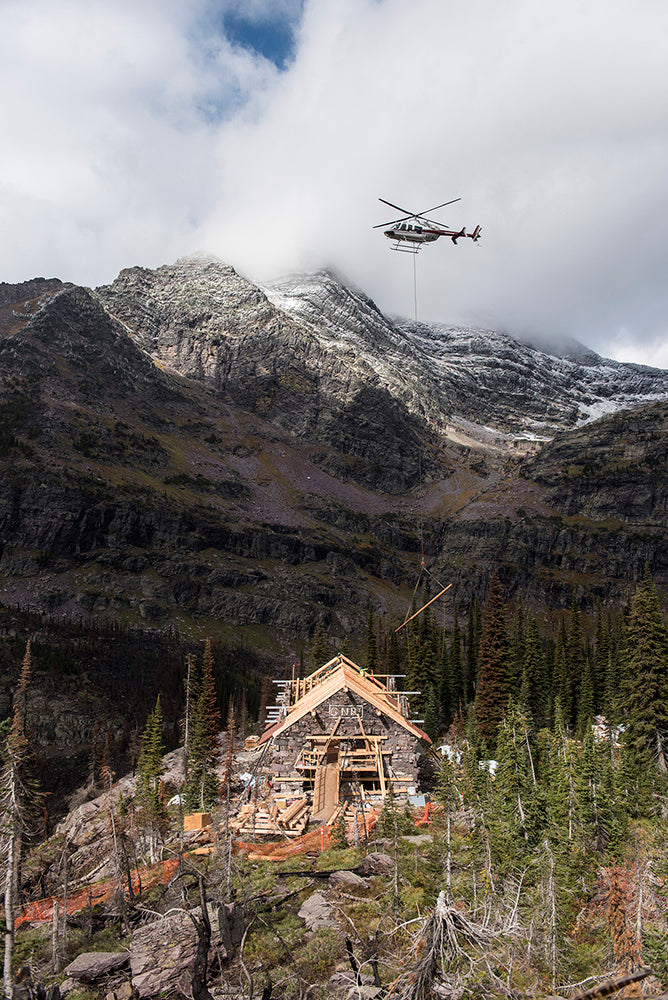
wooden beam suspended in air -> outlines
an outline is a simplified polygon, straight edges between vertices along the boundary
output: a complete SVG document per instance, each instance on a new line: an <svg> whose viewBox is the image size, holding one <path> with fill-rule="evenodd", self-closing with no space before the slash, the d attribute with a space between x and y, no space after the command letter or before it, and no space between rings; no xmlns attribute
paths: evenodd
<svg viewBox="0 0 668 1000"><path fill-rule="evenodd" d="M395 633L402 629L406 625L434 602L448 590L452 587L452 583L447 586L426 604L407 619L395 631Z"/></svg>

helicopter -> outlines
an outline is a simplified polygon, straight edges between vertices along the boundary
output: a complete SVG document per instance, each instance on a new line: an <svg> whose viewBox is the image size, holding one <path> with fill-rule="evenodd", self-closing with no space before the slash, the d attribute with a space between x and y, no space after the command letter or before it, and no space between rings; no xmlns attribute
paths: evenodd
<svg viewBox="0 0 668 1000"><path fill-rule="evenodd" d="M401 217L392 221L374 226L373 228L384 228L384 235L395 242L391 249L407 252L417 253L423 244L434 242L442 236L449 236L455 245L460 238L471 238L475 243L480 239L481 229L479 225L471 232L467 233L463 227L460 231L450 229L426 217L426 211L432 212L461 200L456 198L419 213L413 213L380 197L381 202L404 213Z"/></svg>

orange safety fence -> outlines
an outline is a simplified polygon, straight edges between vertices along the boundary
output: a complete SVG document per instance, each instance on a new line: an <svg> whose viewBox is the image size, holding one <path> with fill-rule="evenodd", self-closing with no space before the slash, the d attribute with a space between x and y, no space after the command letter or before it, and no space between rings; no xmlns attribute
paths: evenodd
<svg viewBox="0 0 668 1000"><path fill-rule="evenodd" d="M279 861L305 853L312 852L320 853L323 843L326 849L332 846L332 837L331 828L325 826L323 834L321 827L315 830L286 842L254 843L239 841L234 842L235 853L246 855L249 860L272 861Z"/></svg>
<svg viewBox="0 0 668 1000"><path fill-rule="evenodd" d="M289 841L274 841L267 843L255 843L239 841L234 842L235 853L242 854L252 861L280 861L306 853L319 853L333 846L332 831L331 826L322 826L317 829ZM347 823L346 835L349 842L355 838L355 827L357 823L357 835L361 839L372 832L378 821L378 813L372 809L364 812L360 810L354 818Z"/></svg>
<svg viewBox="0 0 668 1000"><path fill-rule="evenodd" d="M118 887L117 879L107 879L68 895L66 906L67 913L71 914L102 902L107 902L113 897ZM159 884L166 884L171 879L178 864L178 858L172 858L154 865L135 869L131 874L132 885L134 893ZM64 904L62 897L53 896L29 903L15 919L15 928L25 923L44 922L52 920L54 905L57 901L61 912ZM124 892L129 896L129 892L124 885Z"/></svg>
<svg viewBox="0 0 668 1000"><path fill-rule="evenodd" d="M279 861L310 852L321 852L332 847L332 827L322 826L315 830L286 842L254 843L234 841L235 853L245 855L249 860L266 861ZM78 912L89 906L108 901L113 897L118 887L116 879L106 879L67 896L67 914ZM138 868L131 874L133 891L138 893L142 890L160 884L165 884L171 879L178 864L178 858L172 858L154 865ZM25 923L52 921L54 904L57 900L62 913L63 899L53 896L29 903L15 920L15 928ZM374 810L360 811L347 823L346 834L349 841L355 839L355 826L357 826L357 838L362 839L373 831L380 815ZM429 809L427 804L426 817L418 825L428 821ZM129 895L128 889L124 887L124 892Z"/></svg>

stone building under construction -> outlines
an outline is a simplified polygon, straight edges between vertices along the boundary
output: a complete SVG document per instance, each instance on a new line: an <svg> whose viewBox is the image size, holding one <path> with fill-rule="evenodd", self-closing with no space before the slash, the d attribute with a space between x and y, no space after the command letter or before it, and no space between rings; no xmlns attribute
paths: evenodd
<svg viewBox="0 0 668 1000"><path fill-rule="evenodd" d="M309 818L326 824L349 801L363 801L380 806L390 786L399 799L416 792L422 746L432 741L409 717L410 709L407 697L396 690L394 676L369 673L340 653L308 677L278 682L279 692L273 718L260 738L257 750L261 755L261 770L272 782L272 799L288 806L292 802L308 803Z"/></svg>

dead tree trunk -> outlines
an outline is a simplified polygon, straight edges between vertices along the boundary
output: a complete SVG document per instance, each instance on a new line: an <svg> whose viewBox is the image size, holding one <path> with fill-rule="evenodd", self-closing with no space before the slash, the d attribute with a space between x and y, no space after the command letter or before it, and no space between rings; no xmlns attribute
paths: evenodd
<svg viewBox="0 0 668 1000"><path fill-rule="evenodd" d="M205 885L202 876L198 876L201 918L197 919L190 914L197 933L198 943L191 985L193 1000L213 1000L207 986L208 970L208 953L211 941L211 926L208 914Z"/></svg>

